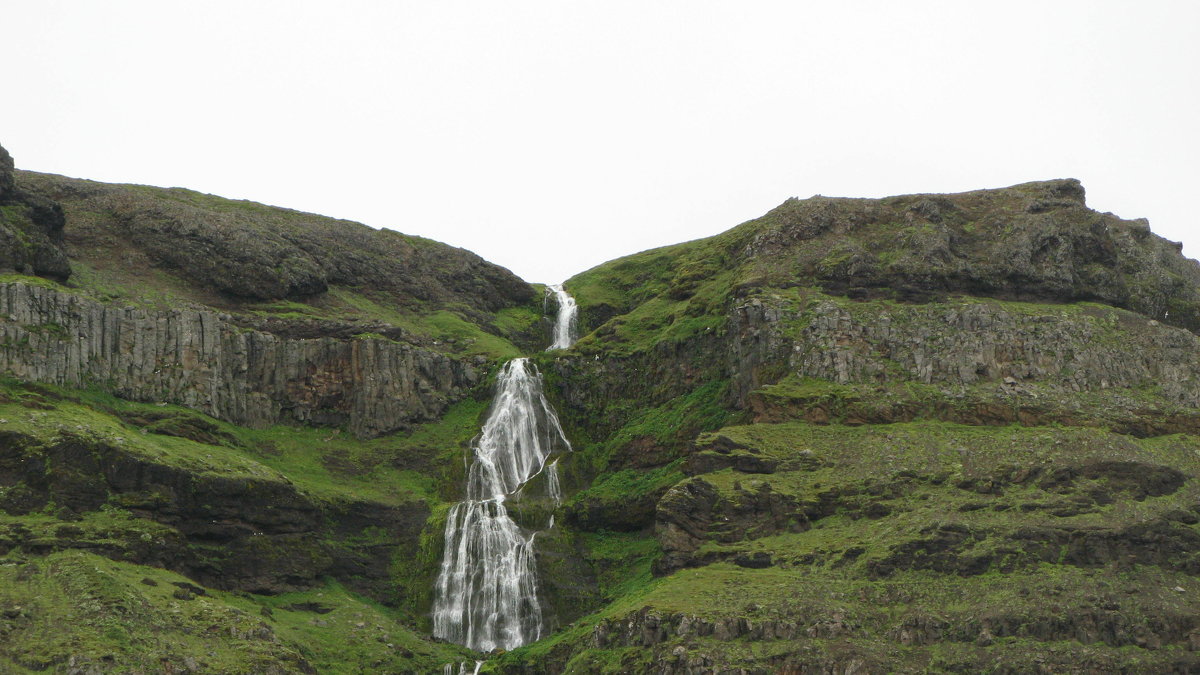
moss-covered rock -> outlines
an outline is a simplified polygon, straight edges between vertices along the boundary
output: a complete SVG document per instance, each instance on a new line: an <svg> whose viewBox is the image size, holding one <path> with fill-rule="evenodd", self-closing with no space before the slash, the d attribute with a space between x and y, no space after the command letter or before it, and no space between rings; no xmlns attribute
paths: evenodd
<svg viewBox="0 0 1200 675"><path fill-rule="evenodd" d="M535 299L535 290L507 271L467 251L389 230L377 230L357 223L243 201L229 200L188 190L109 184L19 171L17 184L37 189L62 203L71 224L66 238L77 254L93 264L125 255L138 261L139 266L162 268L201 288L237 298L264 301L305 298L322 293L335 284L397 294L412 304L428 303L439 307L462 305L487 313Z"/></svg>
<svg viewBox="0 0 1200 675"><path fill-rule="evenodd" d="M68 278L72 272L63 243L64 215L60 205L35 191L18 187L14 179L14 161L4 148L0 146L0 274L15 272L43 276L62 281Z"/></svg>

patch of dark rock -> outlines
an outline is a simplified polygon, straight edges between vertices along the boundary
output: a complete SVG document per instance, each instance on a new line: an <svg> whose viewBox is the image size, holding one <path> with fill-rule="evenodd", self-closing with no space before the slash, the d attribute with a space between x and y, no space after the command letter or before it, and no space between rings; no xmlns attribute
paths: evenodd
<svg viewBox="0 0 1200 675"><path fill-rule="evenodd" d="M372 466L361 464L352 459L347 451L343 449L339 449L326 453L321 458L321 462L324 467L333 472L345 475L354 476L364 475L372 470Z"/></svg>
<svg viewBox="0 0 1200 675"><path fill-rule="evenodd" d="M82 515L67 506L63 506L55 511L55 517L59 520L69 522L78 522L83 519Z"/></svg>
<svg viewBox="0 0 1200 675"><path fill-rule="evenodd" d="M158 582L148 577L143 577L140 581L141 584L149 586L158 586Z"/></svg>
<svg viewBox="0 0 1200 675"><path fill-rule="evenodd" d="M771 474L776 472L779 463L777 460L739 453L730 456L731 460L731 468L737 472L755 474Z"/></svg>
<svg viewBox="0 0 1200 675"><path fill-rule="evenodd" d="M1049 513L1056 517L1070 517L1097 512L1094 508L1073 504L1050 509Z"/></svg>
<svg viewBox="0 0 1200 675"><path fill-rule="evenodd" d="M292 611L299 611L320 614L327 614L333 611L333 607L314 602L303 602L299 603L292 603L281 608Z"/></svg>
<svg viewBox="0 0 1200 675"><path fill-rule="evenodd" d="M202 596L206 595L206 592L204 588L185 582L172 582L172 584L180 589L195 595Z"/></svg>
<svg viewBox="0 0 1200 675"><path fill-rule="evenodd" d="M1148 497L1155 497L1173 494L1181 488L1188 476L1171 467L1135 462L1109 461L1085 465L1079 472L1082 477L1092 480L1104 480L1110 489L1128 492L1136 500L1140 501Z"/></svg>
<svg viewBox="0 0 1200 675"><path fill-rule="evenodd" d="M184 414L174 411L127 411L112 409L105 410L118 417L125 423L142 428L151 433L182 438L210 445L232 444L237 446L238 442L235 437L224 431L216 424L197 416Z"/></svg>
<svg viewBox="0 0 1200 675"><path fill-rule="evenodd" d="M198 417L176 417L153 425L147 428L153 433L182 438L209 445L216 445L227 444L238 445L237 439L232 435L222 430L215 424Z"/></svg>
<svg viewBox="0 0 1200 675"><path fill-rule="evenodd" d="M724 454L708 451L704 451L689 457L685 463L683 469L684 473L692 476L715 472L729 468L741 473L752 474L773 474L779 469L779 462L774 459L743 453Z"/></svg>
<svg viewBox="0 0 1200 675"><path fill-rule="evenodd" d="M997 481L991 478L975 478L961 480L955 483L955 487L964 490L986 495L999 495L1003 493L1002 485Z"/></svg>
<svg viewBox="0 0 1200 675"><path fill-rule="evenodd" d="M892 513L891 508L882 502L876 501L871 503L864 509L863 513L867 518L874 519L884 518Z"/></svg>
<svg viewBox="0 0 1200 675"><path fill-rule="evenodd" d="M21 399L19 403L23 407L36 410L54 410L56 406L47 402L40 397L34 396L28 396Z"/></svg>
<svg viewBox="0 0 1200 675"><path fill-rule="evenodd" d="M567 505L565 516L568 524L581 530L596 532L606 530L625 532L633 532L643 530L654 525L656 504L669 487L664 487L644 495L632 495L617 501L594 499L584 499L575 501Z"/></svg>
<svg viewBox="0 0 1200 675"><path fill-rule="evenodd" d="M761 551L750 553L740 553L733 560L734 564L740 567L752 569L762 569L772 566L772 556L767 552Z"/></svg>
<svg viewBox="0 0 1200 675"><path fill-rule="evenodd" d="M702 446L697 446L696 450L711 450L723 454L728 454L736 450L745 450L749 452L757 454L758 450L737 442L724 435L718 435Z"/></svg>
<svg viewBox="0 0 1200 675"><path fill-rule="evenodd" d="M874 578L882 578L902 569L926 569L940 572L966 575L982 573L988 567L979 560L960 556L959 552L985 536L982 532L974 532L959 523L925 527L920 532L924 537L892 546L887 557L868 563L868 574Z"/></svg>
<svg viewBox="0 0 1200 675"><path fill-rule="evenodd" d="M73 538L82 536L84 533L81 528L73 525L62 525L54 529L55 536L62 538Z"/></svg>
<svg viewBox="0 0 1200 675"><path fill-rule="evenodd" d="M51 388L35 382L23 382L22 387L27 391L39 397L52 401L62 401L67 399L63 395Z"/></svg>
<svg viewBox="0 0 1200 675"><path fill-rule="evenodd" d="M1163 514L1163 518L1167 520L1178 522L1189 525L1194 525L1200 522L1200 518L1194 512L1181 509L1174 509L1168 511Z"/></svg>
<svg viewBox="0 0 1200 675"><path fill-rule="evenodd" d="M730 463L729 456L713 452L705 451L690 455L682 466L682 470L685 475L694 476L719 471L729 467Z"/></svg>
<svg viewBox="0 0 1200 675"><path fill-rule="evenodd" d="M34 577L41 570L35 563L27 563L21 567L15 576L16 581L28 581Z"/></svg>
<svg viewBox="0 0 1200 675"><path fill-rule="evenodd" d="M0 497L0 510L16 516L22 516L41 509L50 501L44 492L35 490L23 482L19 482L7 489Z"/></svg>
<svg viewBox="0 0 1200 675"><path fill-rule="evenodd" d="M851 547L843 552L843 553L833 564L833 568L840 568L852 563L860 557L866 552L866 549L862 547Z"/></svg>
<svg viewBox="0 0 1200 675"><path fill-rule="evenodd" d="M617 470L631 468L654 468L668 464L679 456L680 448L671 444L662 443L652 436L642 436L634 439L620 447L614 452L609 462L610 469Z"/></svg>

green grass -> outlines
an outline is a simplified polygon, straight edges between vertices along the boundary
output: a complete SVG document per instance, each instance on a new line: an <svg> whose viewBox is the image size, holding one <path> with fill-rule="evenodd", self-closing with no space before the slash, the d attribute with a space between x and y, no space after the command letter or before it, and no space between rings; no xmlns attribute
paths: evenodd
<svg viewBox="0 0 1200 675"><path fill-rule="evenodd" d="M41 277L21 274L9 273L11 274L0 274L0 284L18 283L40 287L64 292L69 290L66 286L53 280Z"/></svg>
<svg viewBox="0 0 1200 675"><path fill-rule="evenodd" d="M602 531L580 534L581 543L587 551L587 559L598 572L598 589L604 601L611 602L626 596L634 595L652 583L651 566L660 553L657 541L646 533L636 533Z"/></svg>
<svg viewBox="0 0 1200 675"><path fill-rule="evenodd" d="M588 484L569 500L569 504L579 506L591 502L607 504L611 508L620 508L621 504L651 498L682 478L679 456L687 443L699 433L717 428L737 417L722 405L727 382L718 381L709 383L654 408L628 412L630 419L613 433L599 440L581 439L565 468L569 485ZM659 466L648 468L624 468L623 463L637 460L638 446L651 445L659 455ZM593 421L573 419L573 426L595 429Z"/></svg>
<svg viewBox="0 0 1200 675"><path fill-rule="evenodd" d="M370 499L394 505L415 500L440 501L439 486L478 429L478 420L487 403L468 398L453 405L439 421L415 427L412 431L361 441L340 430L285 426L251 429L229 424L181 407L130 402L97 390L72 391L50 387L38 387L51 396L40 395L9 379L0 390L9 402L0 404L0 414L6 430L49 441L64 435L78 436L113 445L154 462L182 468L194 473L290 482L307 495L326 501ZM212 436L216 441L207 443L154 431L158 428ZM144 424L123 421L140 419Z"/></svg>
<svg viewBox="0 0 1200 675"><path fill-rule="evenodd" d="M183 601L175 596L181 584L190 584L186 578L163 570L118 562L76 550L34 558L0 558L0 609L17 618L0 622L0 669L64 669L72 658L79 667L90 665L112 673L158 672L166 663L181 671L188 659L206 672L258 674L274 664L297 668L302 659L322 673L353 674L364 672L428 672L469 657L458 647L430 642L416 634L395 612L356 595L333 582L309 591L267 597L211 590ZM292 608L305 603L319 605L324 614Z"/></svg>

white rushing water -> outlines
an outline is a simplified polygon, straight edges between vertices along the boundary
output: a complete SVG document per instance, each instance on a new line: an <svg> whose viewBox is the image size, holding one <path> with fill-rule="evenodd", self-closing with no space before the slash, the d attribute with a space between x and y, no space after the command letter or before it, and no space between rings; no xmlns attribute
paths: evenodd
<svg viewBox="0 0 1200 675"><path fill-rule="evenodd" d="M461 662L456 672L453 664L447 664L443 666L443 675L478 675L480 669L484 661L475 661L472 667L466 662Z"/></svg>
<svg viewBox="0 0 1200 675"><path fill-rule="evenodd" d="M561 284L548 286L548 292L554 295L558 307L554 329L553 338L549 350L566 349L570 347L576 339L578 310L575 300L563 288Z"/></svg>
<svg viewBox="0 0 1200 675"><path fill-rule="evenodd" d="M561 498L556 461L546 464L551 455L571 450L556 414L543 395L541 373L525 358L516 358L504 365L497 377L495 397L480 434L473 444L473 458L467 476L467 499L453 506L448 514L442 563L436 584L433 613L434 635L479 651L515 648L541 638L543 627L533 548L536 532L526 532L508 514L504 501L518 492L534 477L545 471L545 495L557 505ZM563 293L570 302L560 302L557 325L571 326L573 319L562 321L563 312L575 313L575 302ZM555 345L560 339L556 328Z"/></svg>

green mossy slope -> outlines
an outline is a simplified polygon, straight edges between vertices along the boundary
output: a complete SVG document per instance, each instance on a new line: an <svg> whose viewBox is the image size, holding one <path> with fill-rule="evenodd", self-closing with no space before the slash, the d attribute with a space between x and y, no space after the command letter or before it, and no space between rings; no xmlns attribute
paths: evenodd
<svg viewBox="0 0 1200 675"><path fill-rule="evenodd" d="M487 406L486 381L455 401L440 420L364 442L336 428L242 428L179 407L130 403L105 394L5 381L0 403L0 666L25 671L183 672L437 672L442 665L487 657L485 673L1200 672L1200 386L1200 269L1144 225L1087 210L1078 182L1051 181L957 195L917 195L876 200L798 199L716 237L636 254L579 274L566 285L580 303L584 335L572 349L533 355L575 450L558 461L566 498L560 506L517 495L508 504L519 522L555 524L537 536L540 593L551 635L507 654L477 655L428 639L428 616L447 506L462 495L463 456ZM18 172L17 179L61 201L80 227L66 238L75 272L68 285L16 275L10 279L60 288L103 301L164 308L186 302L231 312L239 326L289 337L405 341L468 360L481 369L545 345L540 289L508 283L500 272L430 242L359 230L338 221L185 191L99 184ZM166 244L183 237L241 271L224 281L207 265L184 265ZM232 260L222 228L259 238L244 261ZM332 245L326 239L347 226L358 243ZM407 265L359 253L375 247ZM166 239L126 240L158 229Z"/></svg>
<svg viewBox="0 0 1200 675"><path fill-rule="evenodd" d="M595 563L624 577L608 586L611 603L548 640L516 651L496 663L503 672L727 672L814 672L858 667L868 672L1172 671L1200 666L1195 649L1200 623L1194 600L1200 584L1200 441L1183 435L1141 440L1100 430L1053 427L981 427L933 422L845 427L797 422L730 427L701 436L683 468L690 476L671 487L658 503L655 536L598 534L589 543Z"/></svg>
<svg viewBox="0 0 1200 675"><path fill-rule="evenodd" d="M368 227L358 223L175 188L109 184L17 170L16 183L30 193L60 204L69 226L62 232L74 274L68 286L97 299L164 310L185 305L209 307L234 314L244 326L290 336L334 336L400 340L456 355L510 358L543 339L540 322L543 291L469 252L423 238Z"/></svg>
<svg viewBox="0 0 1200 675"><path fill-rule="evenodd" d="M477 429L486 400L467 399L454 406L442 420L403 434L362 441L336 430L288 427L254 430L231 425L182 408L127 402L98 391L76 391L6 380L0 398L0 670L19 672L137 672L288 673L429 672L468 656L462 649L430 642L423 632L427 584L437 559L421 552L430 513L444 511L448 490L461 470L460 456ZM440 554L440 529L432 546Z"/></svg>
<svg viewBox="0 0 1200 675"><path fill-rule="evenodd" d="M1200 458L1196 337L1165 324L1194 330L1199 267L1139 222L1087 210L1078 182L1052 181L958 195L917 195L876 200L792 199L767 215L711 238L635 254L582 273L566 283L582 308L585 333L573 349L545 359L560 412L581 444L574 468L577 491L563 509L601 590L598 600L556 635L485 665L497 672L1006 672L1190 672L1200 667L1200 618L1194 599L1200 574Z"/></svg>
<svg viewBox="0 0 1200 675"><path fill-rule="evenodd" d="M0 669L7 673L62 672L145 673L156 672L186 672L234 674L295 673L432 672L468 657L463 650L423 639L403 617L332 582L306 592L264 596L217 591L196 586L191 580L164 570L116 561L81 551L68 551L33 557L10 554L0 559Z"/></svg>

